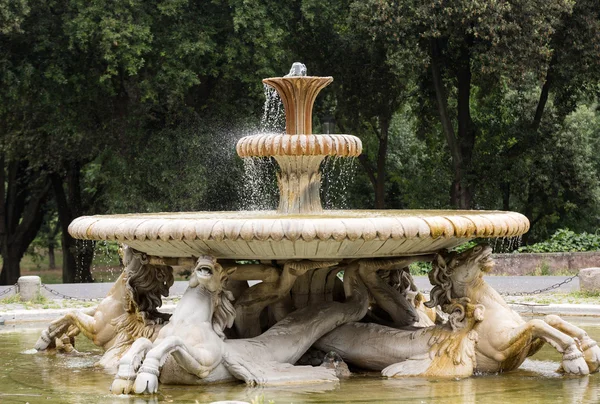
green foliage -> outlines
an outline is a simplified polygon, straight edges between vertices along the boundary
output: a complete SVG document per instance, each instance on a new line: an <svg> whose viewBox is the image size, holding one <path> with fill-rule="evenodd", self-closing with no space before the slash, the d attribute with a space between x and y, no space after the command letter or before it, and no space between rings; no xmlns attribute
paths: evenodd
<svg viewBox="0 0 600 404"><path fill-rule="evenodd" d="M600 234L596 233L589 233L585 232L581 233L576 233L568 229L559 229L551 236L549 240L526 246L520 247L517 252L538 253L563 252L573 252L596 251L600 251Z"/></svg>
<svg viewBox="0 0 600 404"><path fill-rule="evenodd" d="M409 264L409 268L410 274L414 276L418 276L427 275L431 270L432 269L431 262L423 262L420 261Z"/></svg>
<svg viewBox="0 0 600 404"><path fill-rule="evenodd" d="M51 300L39 293L35 295L35 296L32 300L23 302L21 299L19 292L14 294L0 299L0 304L23 304L27 306L34 304L46 304Z"/></svg>
<svg viewBox="0 0 600 404"><path fill-rule="evenodd" d="M391 208L449 208L452 200L448 192L456 178L452 150L440 119L440 101L432 79L433 43L454 137L465 161L463 183L473 192L472 208L516 210L527 215L532 225L529 242L546 238L557 229L567 227L579 233L600 227L600 114L597 101L600 69L600 3L595 0L518 0L510 2L350 0L283 2L242 0L193 2L185 0L110 2L106 0L0 0L0 82L0 152L7 166L18 167L18 189L27 190L29 200L52 178L58 178L69 198L72 215L107 213L238 209L245 196L241 189L242 165L233 150L236 139L258 127L263 89L260 79L285 74L294 60L307 63L310 74L334 76L335 82L318 97L314 113L315 131L322 116L334 116L339 132L357 134L364 143L364 158L354 166L351 182L338 187L348 198L329 199L348 208L373 207L376 176L384 179L386 205ZM57 242L57 203L48 202L43 226L29 251L38 252ZM459 81L468 81L468 114L459 115Z"/></svg>
<svg viewBox="0 0 600 404"><path fill-rule="evenodd" d="M0 34L8 34L12 32L20 32L22 21L26 18L30 11L29 2L26 0L0 0Z"/></svg>
<svg viewBox="0 0 600 404"><path fill-rule="evenodd" d="M1 298L0 299L0 304L10 304L21 303L20 294L18 293L17 293Z"/></svg>
<svg viewBox="0 0 600 404"><path fill-rule="evenodd" d="M258 395L251 399L251 404L275 404L275 402L274 400L266 399L264 395Z"/></svg>

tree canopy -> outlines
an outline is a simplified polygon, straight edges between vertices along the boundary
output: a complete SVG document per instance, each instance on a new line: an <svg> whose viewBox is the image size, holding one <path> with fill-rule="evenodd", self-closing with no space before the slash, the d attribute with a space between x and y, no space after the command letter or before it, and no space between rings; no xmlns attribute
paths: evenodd
<svg viewBox="0 0 600 404"><path fill-rule="evenodd" d="M345 191L344 208L441 208L518 210L528 216L532 225L528 243L548 237L558 228L594 232L600 225L600 111L600 3L594 0L437 1L389 0L207 1L179 0L112 2L105 0L0 0L0 155L3 190L0 194L0 251L3 261L1 283L13 283L19 275L19 262L41 227L48 230L48 221L59 219L62 238L64 282L90 281L89 264L94 246L71 239L66 230L71 220L80 215L142 211L228 210L243 207L248 196L240 185L245 169L233 150L237 138L259 129L264 101L261 78L284 75L293 61L303 61L312 75L332 75L335 82L318 97L314 115L316 134L333 117L337 130L359 136L366 147L347 186L333 187Z"/></svg>

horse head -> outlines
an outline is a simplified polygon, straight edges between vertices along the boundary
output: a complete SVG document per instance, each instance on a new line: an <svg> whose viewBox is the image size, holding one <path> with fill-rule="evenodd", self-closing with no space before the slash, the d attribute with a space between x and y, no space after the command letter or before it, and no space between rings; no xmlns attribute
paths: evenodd
<svg viewBox="0 0 600 404"><path fill-rule="evenodd" d="M237 267L225 269L216 261L215 257L209 256L202 256L198 258L190 276L189 287L192 288L200 287L213 294L213 308L214 312L212 320L214 330L221 338L225 339L224 329L232 326L235 319L235 310L232 302L234 299L233 294L225 288L228 277Z"/></svg>
<svg viewBox="0 0 600 404"><path fill-rule="evenodd" d="M200 256L197 260L190 276L189 286L192 288L201 287L212 293L221 292L227 279L228 275L226 271L224 271L222 266L218 263L214 257L210 256Z"/></svg>
<svg viewBox="0 0 600 404"><path fill-rule="evenodd" d="M491 247L486 244L479 244L471 248L460 253L454 252L442 251L437 254L432 263L432 269L429 273L429 280L434 287L431 292L431 300L425 304L429 307L448 304L454 298L461 298L466 296L455 293L459 284L462 288L471 286L482 277L484 273L489 272L493 267L494 263L491 257L492 251Z"/></svg>

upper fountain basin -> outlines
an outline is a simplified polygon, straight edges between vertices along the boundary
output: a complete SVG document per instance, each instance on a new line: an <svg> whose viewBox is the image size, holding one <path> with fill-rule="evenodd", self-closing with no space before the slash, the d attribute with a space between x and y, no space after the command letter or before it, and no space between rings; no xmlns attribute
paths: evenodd
<svg viewBox="0 0 600 404"><path fill-rule="evenodd" d="M259 157L282 156L325 156L356 157L360 155L362 151L362 143L360 139L352 135L334 134L321 135L315 134L298 134L294 135L284 134L261 134L243 137L239 140L236 147L236 151L240 157Z"/></svg>
<svg viewBox="0 0 600 404"><path fill-rule="evenodd" d="M69 232L74 238L92 240L115 240L152 255L166 257L195 257L207 254L223 259L343 259L427 254L445 248L452 248L474 238L519 237L529 229L529 221L525 216L514 212L490 211L396 210L334 210L312 215L282 215L272 211L161 213L87 216L75 219L69 227Z"/></svg>

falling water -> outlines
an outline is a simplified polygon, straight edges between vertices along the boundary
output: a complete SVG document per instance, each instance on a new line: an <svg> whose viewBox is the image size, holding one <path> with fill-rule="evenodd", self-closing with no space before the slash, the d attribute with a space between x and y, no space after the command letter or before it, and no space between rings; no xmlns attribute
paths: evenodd
<svg viewBox="0 0 600 404"><path fill-rule="evenodd" d="M268 210L275 209L278 199L278 194L276 180L277 165L273 159L261 158L243 158L244 170L242 185L240 192L241 210ZM283 133L285 129L285 114L282 102L276 90L270 86L264 85L265 102L263 109L263 115L261 119L259 133Z"/></svg>
<svg viewBox="0 0 600 404"><path fill-rule="evenodd" d="M275 209L278 199L278 194L275 180L276 164L272 159L260 158L243 158L244 172L240 198L242 210L268 210Z"/></svg>
<svg viewBox="0 0 600 404"><path fill-rule="evenodd" d="M321 165L322 178L321 197L324 209L348 209L348 194L347 190L349 186L355 178L356 162L355 158L327 157Z"/></svg>
<svg viewBox="0 0 600 404"><path fill-rule="evenodd" d="M118 253L118 242L109 242L105 240L97 242L94 251L94 255L92 263L92 274L95 280L99 282L112 282L117 278L121 271Z"/></svg>
<svg viewBox="0 0 600 404"><path fill-rule="evenodd" d="M512 237L506 237L489 239L487 240L488 244L493 248L494 253L512 253L520 247L522 243L522 236L514 236Z"/></svg>
<svg viewBox="0 0 600 404"><path fill-rule="evenodd" d="M274 88L264 84L264 89L265 101L263 109L263 115L261 119L260 130L261 133L267 133L272 132L277 133L281 133L285 131L285 113L282 102L277 92Z"/></svg>

